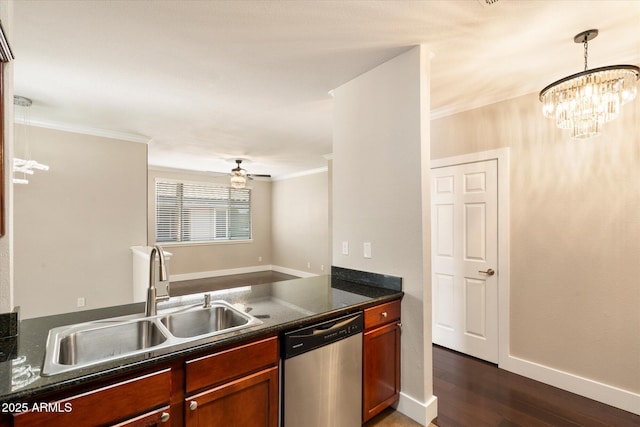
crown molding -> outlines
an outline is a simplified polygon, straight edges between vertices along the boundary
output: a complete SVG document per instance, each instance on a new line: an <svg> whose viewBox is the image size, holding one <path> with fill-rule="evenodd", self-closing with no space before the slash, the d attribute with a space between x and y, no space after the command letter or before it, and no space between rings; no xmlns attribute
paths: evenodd
<svg viewBox="0 0 640 427"><path fill-rule="evenodd" d="M149 137L137 134L87 127L48 121L35 120L31 119L28 122L19 118L17 118L13 121L18 124L26 125L74 133L108 138L132 142L148 144L153 139Z"/></svg>
<svg viewBox="0 0 640 427"><path fill-rule="evenodd" d="M430 112L430 119L435 120L460 113L484 107L510 100L534 93L535 92L526 91L526 92L514 94L506 97L502 96L488 96L481 98L475 99L469 102L463 102L453 105L432 109Z"/></svg>
<svg viewBox="0 0 640 427"><path fill-rule="evenodd" d="M228 178L230 174L222 172L210 171L197 170L166 166L155 165L149 164L147 168L150 171L171 173L184 174L199 175L211 177L217 177Z"/></svg>
<svg viewBox="0 0 640 427"><path fill-rule="evenodd" d="M328 172L328 167L323 167L321 168L313 169L294 173L273 178L272 177L272 181L280 181L305 176L321 173Z"/></svg>

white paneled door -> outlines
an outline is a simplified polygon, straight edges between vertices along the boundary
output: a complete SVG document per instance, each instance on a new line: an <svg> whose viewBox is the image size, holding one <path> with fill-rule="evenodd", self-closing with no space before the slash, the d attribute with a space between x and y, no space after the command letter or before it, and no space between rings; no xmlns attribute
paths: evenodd
<svg viewBox="0 0 640 427"><path fill-rule="evenodd" d="M498 279L497 263L498 259L497 196L497 160L484 161L432 169L432 259L433 343L495 363L498 362Z"/></svg>

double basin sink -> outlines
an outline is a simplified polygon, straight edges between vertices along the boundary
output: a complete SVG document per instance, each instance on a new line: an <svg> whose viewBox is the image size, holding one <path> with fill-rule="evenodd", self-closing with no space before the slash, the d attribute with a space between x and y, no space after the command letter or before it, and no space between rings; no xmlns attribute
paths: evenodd
<svg viewBox="0 0 640 427"><path fill-rule="evenodd" d="M42 375L47 376L115 360L129 356L157 350L163 348L259 325L263 322L224 301L215 301L208 305L192 305L169 310L152 317L144 317L126 316L54 328L49 331Z"/></svg>

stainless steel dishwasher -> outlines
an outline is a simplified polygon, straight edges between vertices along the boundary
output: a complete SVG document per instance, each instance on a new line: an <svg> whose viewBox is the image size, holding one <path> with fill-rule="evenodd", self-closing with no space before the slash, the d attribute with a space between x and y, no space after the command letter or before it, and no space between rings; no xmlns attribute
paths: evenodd
<svg viewBox="0 0 640 427"><path fill-rule="evenodd" d="M362 312L341 317L285 333L283 341L283 382L281 419L283 427L361 427L362 383L362 343L363 317Z"/></svg>

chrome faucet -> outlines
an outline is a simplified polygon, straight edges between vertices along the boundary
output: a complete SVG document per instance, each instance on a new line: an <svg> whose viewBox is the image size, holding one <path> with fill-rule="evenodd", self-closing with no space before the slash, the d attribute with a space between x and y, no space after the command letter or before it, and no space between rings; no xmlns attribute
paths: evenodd
<svg viewBox="0 0 640 427"><path fill-rule="evenodd" d="M169 282L163 250L160 246L156 245L152 249L150 253L149 270L149 285L147 293L147 297L145 311L145 316L155 316L157 313L157 302L160 300L167 300L169 297ZM158 264L159 276L158 278L160 283L166 283L167 294L158 297L154 279L154 264L157 253L159 260Z"/></svg>

